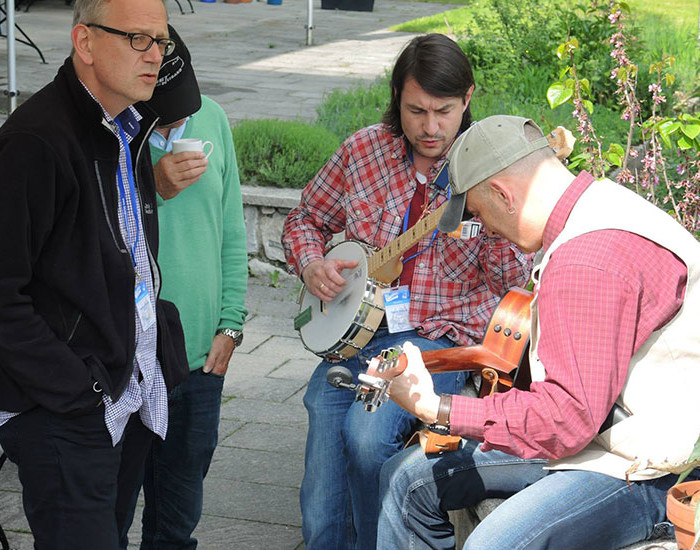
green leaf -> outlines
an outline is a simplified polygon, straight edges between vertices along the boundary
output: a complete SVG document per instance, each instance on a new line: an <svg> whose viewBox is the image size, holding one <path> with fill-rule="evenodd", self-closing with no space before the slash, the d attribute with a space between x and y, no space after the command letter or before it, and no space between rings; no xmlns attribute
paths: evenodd
<svg viewBox="0 0 700 550"><path fill-rule="evenodd" d="M585 92L586 95L590 95L590 82L588 79L584 78L580 79L579 83L582 91Z"/></svg>
<svg viewBox="0 0 700 550"><path fill-rule="evenodd" d="M621 11L629 15L630 13L631 15L631 10L629 4L626 2L619 2L619 4L618 5Z"/></svg>
<svg viewBox="0 0 700 550"><path fill-rule="evenodd" d="M624 67L620 67L618 70L617 74L617 78L623 83L627 81L627 69Z"/></svg>
<svg viewBox="0 0 700 550"><path fill-rule="evenodd" d="M675 81L675 76L672 74L668 73L663 77L665 78L666 86L672 86Z"/></svg>
<svg viewBox="0 0 700 550"><path fill-rule="evenodd" d="M594 107L593 103L589 100L583 100L582 102L586 110L591 114L593 113Z"/></svg>
<svg viewBox="0 0 700 550"><path fill-rule="evenodd" d="M623 156L625 152L625 149L620 144L616 143L611 143L608 150L610 153L614 153L618 155Z"/></svg>
<svg viewBox="0 0 700 550"><path fill-rule="evenodd" d="M663 142L668 149L672 148L672 143L671 143L669 135L665 134L664 134L660 132L659 134Z"/></svg>
<svg viewBox="0 0 700 550"><path fill-rule="evenodd" d="M659 133L662 137L667 138L676 132L681 127L681 123L677 121L671 119L667 119L660 122L656 128L655 128Z"/></svg>
<svg viewBox="0 0 700 550"><path fill-rule="evenodd" d="M680 127L683 134L692 140L696 138L700 133L700 124L684 124Z"/></svg>
<svg viewBox="0 0 700 550"><path fill-rule="evenodd" d="M582 153L577 155L570 158L568 166L572 171L581 165L589 162L589 157L586 153Z"/></svg>
<svg viewBox="0 0 700 550"><path fill-rule="evenodd" d="M557 82L550 86L547 91L547 99L552 110L570 100L573 95L572 90L561 82Z"/></svg>
<svg viewBox="0 0 700 550"><path fill-rule="evenodd" d="M556 50L556 54L557 58L562 59L567 53L567 43L563 43L558 46Z"/></svg>
<svg viewBox="0 0 700 550"><path fill-rule="evenodd" d="M685 135L681 135L677 142L678 146L681 150L687 150L693 148L693 140L689 140Z"/></svg>
<svg viewBox="0 0 700 550"><path fill-rule="evenodd" d="M686 113L682 113L678 115L678 119L684 121L682 122L696 123L700 124L700 118L697 117L693 115ZM697 92L700 93L700 90Z"/></svg>
<svg viewBox="0 0 700 550"><path fill-rule="evenodd" d="M564 78L571 69L571 67L569 66L567 66L560 72L558 80L560 81L564 79Z"/></svg>
<svg viewBox="0 0 700 550"><path fill-rule="evenodd" d="M612 164L618 167L622 167L622 157L619 155L615 153L608 153L604 155L606 159L607 160Z"/></svg>

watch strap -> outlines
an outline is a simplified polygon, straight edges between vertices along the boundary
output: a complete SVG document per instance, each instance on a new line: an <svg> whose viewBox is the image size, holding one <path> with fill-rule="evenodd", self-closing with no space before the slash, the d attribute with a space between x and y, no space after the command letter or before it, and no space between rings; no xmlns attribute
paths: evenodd
<svg viewBox="0 0 700 550"><path fill-rule="evenodd" d="M242 342L243 338L243 334L242 330L233 329L227 328L219 329L216 332L217 335L221 334L229 337L233 339L234 344L237 348Z"/></svg>
<svg viewBox="0 0 700 550"><path fill-rule="evenodd" d="M432 424L428 426L428 429L438 434L449 435L450 431L450 415L452 404L452 394L441 394L440 397L436 421Z"/></svg>

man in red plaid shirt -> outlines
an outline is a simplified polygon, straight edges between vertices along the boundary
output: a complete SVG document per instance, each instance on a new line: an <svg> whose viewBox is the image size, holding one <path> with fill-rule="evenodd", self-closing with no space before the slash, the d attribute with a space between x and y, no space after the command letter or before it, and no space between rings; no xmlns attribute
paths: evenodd
<svg viewBox="0 0 700 550"><path fill-rule="evenodd" d="M340 271L358 264L344 259L323 259L326 246L334 234L345 231L344 237L382 248L420 220L421 216L447 202L449 191L446 178L439 177L448 150L457 135L471 124L469 102L475 85L469 62L458 46L444 35L430 34L413 39L398 58L391 77L392 97L382 123L361 130L349 137L304 190L300 205L288 215L282 240L290 268L301 277L308 292L329 303L346 285ZM335 389L325 381L331 362L321 362L310 379L304 401L309 417L304 476L300 494L306 549L376 548L379 470L385 460L399 451L419 421L390 402L369 415L351 392ZM530 260L504 239L481 231L473 238L460 238L434 232L404 253L403 272L395 284L410 287L409 331L393 333L380 326L367 346L355 356L342 362L355 376L366 369L366 361L387 347L409 340L424 350L475 344L481 340L485 326L500 297L511 287L526 284L531 267ZM464 384L464 374L447 373L434 376L435 386L446 392L458 392Z"/></svg>
<svg viewBox="0 0 700 550"><path fill-rule="evenodd" d="M405 372L391 381L391 398L434 428L464 438L460 449L437 456L406 450L387 461L382 470L378 547L387 550L455 548L455 536L446 511L468 507L486 498L507 498L468 537L464 549L615 549L669 533L665 515L666 491L677 480L655 466L680 463L689 456L700 431L700 401L696 396L700 378L700 337L697 327L700 304L700 243L674 219L633 192L607 179L597 181L585 171L575 176L553 156L540 129L528 118L496 115L477 122L457 139L448 156L452 198L437 227L450 232L466 215L477 215L485 225L529 252L542 251L532 274L535 281L529 363L532 381L527 392L515 388L480 399L459 395L440 395L423 364L419 350L407 343L404 349L409 362Z"/></svg>

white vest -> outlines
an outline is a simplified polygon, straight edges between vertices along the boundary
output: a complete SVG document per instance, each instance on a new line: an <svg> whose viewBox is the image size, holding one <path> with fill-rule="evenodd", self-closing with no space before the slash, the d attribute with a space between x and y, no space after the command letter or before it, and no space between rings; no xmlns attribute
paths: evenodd
<svg viewBox="0 0 700 550"><path fill-rule="evenodd" d="M592 183L575 205L563 230L544 254L540 263L534 268L533 279L541 279L551 256L559 246L573 238L596 230L617 229L635 233L652 241L675 253L685 264L689 272L683 306L665 326L651 334L631 360L626 381L617 402L632 415L599 435L584 449L572 457L551 461L549 467L553 469L575 469L601 472L621 479L636 462L642 466L628 478L633 480L652 479L666 474L645 466L667 461L674 465L688 458L700 431L700 245L694 237L668 215L633 192L607 179ZM532 303L532 326L530 356L532 381L544 381L547 367L538 359L537 350L540 330L536 299Z"/></svg>

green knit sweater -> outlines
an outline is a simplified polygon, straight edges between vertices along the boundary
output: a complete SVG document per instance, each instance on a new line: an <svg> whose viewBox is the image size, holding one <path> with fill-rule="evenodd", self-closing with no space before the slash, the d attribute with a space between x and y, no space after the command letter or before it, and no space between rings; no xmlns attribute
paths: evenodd
<svg viewBox="0 0 700 550"><path fill-rule="evenodd" d="M179 309L184 330L189 366L192 371L203 366L217 328L242 329L247 312L245 305L247 286L247 246L239 177L233 141L229 125L223 109L209 98L202 96L202 108L188 120L183 138L197 138L213 142L214 146L206 172L199 180L173 198L166 201L158 196L158 213L160 229L160 246L158 262L162 273L162 298L173 301ZM154 165L166 153L151 145L151 153Z"/></svg>

